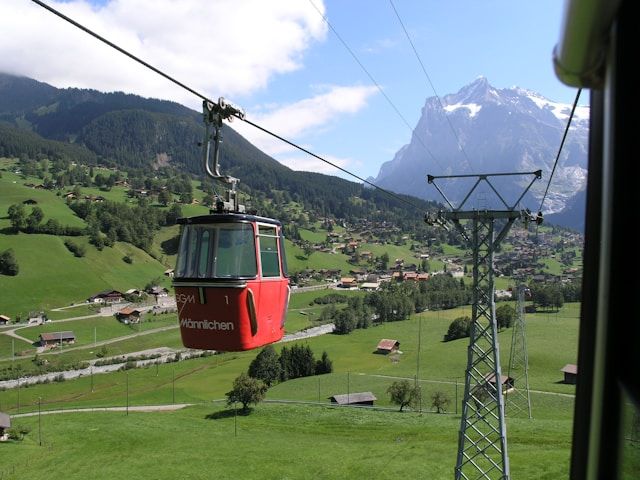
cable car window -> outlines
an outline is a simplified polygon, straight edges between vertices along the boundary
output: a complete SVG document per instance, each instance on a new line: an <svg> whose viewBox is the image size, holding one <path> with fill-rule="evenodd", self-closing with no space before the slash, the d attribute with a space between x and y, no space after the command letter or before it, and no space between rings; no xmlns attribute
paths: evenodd
<svg viewBox="0 0 640 480"><path fill-rule="evenodd" d="M257 266L253 228L250 224L238 223L234 224L216 224L186 225L183 229L175 274L176 278L238 278L255 277L257 273Z"/></svg>
<svg viewBox="0 0 640 480"><path fill-rule="evenodd" d="M261 259L262 273L262 277L280 277L280 270L277 240L278 238L275 227L260 225L259 228L260 255Z"/></svg>
<svg viewBox="0 0 640 480"><path fill-rule="evenodd" d="M221 225L218 230L218 243L215 252L215 271L213 276L217 278L242 277L255 277L257 274L257 268L255 252L255 245L253 229L250 224L240 223L236 224Z"/></svg>
<svg viewBox="0 0 640 480"><path fill-rule="evenodd" d="M182 228L180 242L179 251L177 259L177 264L175 270L175 277L185 277L187 269L186 267L188 264L188 253L189 231L186 226Z"/></svg>
<svg viewBox="0 0 640 480"><path fill-rule="evenodd" d="M207 229L201 232L199 244L198 263L198 277L201 278L208 276L208 267L210 264L209 257L211 241L211 232Z"/></svg>
<svg viewBox="0 0 640 480"><path fill-rule="evenodd" d="M286 278L288 275L288 267L286 259L284 235L283 236L281 232L280 239L280 252L283 274Z"/></svg>

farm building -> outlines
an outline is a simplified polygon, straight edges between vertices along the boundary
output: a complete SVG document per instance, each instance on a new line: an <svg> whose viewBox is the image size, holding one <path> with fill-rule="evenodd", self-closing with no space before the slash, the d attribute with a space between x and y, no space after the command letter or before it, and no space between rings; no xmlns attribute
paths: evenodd
<svg viewBox="0 0 640 480"><path fill-rule="evenodd" d="M146 292L157 297L167 297L169 292L167 288L159 286L152 286L146 290Z"/></svg>
<svg viewBox="0 0 640 480"><path fill-rule="evenodd" d="M357 288L357 282L355 278L351 277L343 277L340 282L340 286L343 288Z"/></svg>
<svg viewBox="0 0 640 480"><path fill-rule="evenodd" d="M360 289L374 291L379 289L379 283L377 282L364 282L360 287Z"/></svg>
<svg viewBox="0 0 640 480"><path fill-rule="evenodd" d="M501 383L503 387L503 392L507 392L515 387L515 379L511 377L505 375L501 375ZM495 386L495 375L492 373L486 376L487 381Z"/></svg>
<svg viewBox="0 0 640 480"><path fill-rule="evenodd" d="M4 315L0 315L0 325L5 325L9 323L10 319L10 317Z"/></svg>
<svg viewBox="0 0 640 480"><path fill-rule="evenodd" d="M564 374L564 383L569 384L576 384L577 378L577 365L573 364L566 364L561 370Z"/></svg>
<svg viewBox="0 0 640 480"><path fill-rule="evenodd" d="M399 351L400 342L394 339L383 339L378 343L376 353L385 354L393 353Z"/></svg>
<svg viewBox="0 0 640 480"><path fill-rule="evenodd" d="M106 290L101 292L100 292L91 297L89 297L88 302L93 303L116 303L122 301L124 295L120 292L115 290Z"/></svg>
<svg viewBox="0 0 640 480"><path fill-rule="evenodd" d="M115 313L118 320L126 324L133 323L139 323L142 312L139 310L126 307Z"/></svg>
<svg viewBox="0 0 640 480"><path fill-rule="evenodd" d="M57 332L45 333L40 334L40 338L39 342L40 346L45 347L53 347L62 344L71 344L75 343L76 337L72 331L65 331L61 332Z"/></svg>
<svg viewBox="0 0 640 480"><path fill-rule="evenodd" d="M2 412L0 412L0 441L6 440L7 436L6 432L11 426L11 420L9 415Z"/></svg>
<svg viewBox="0 0 640 480"><path fill-rule="evenodd" d="M332 404L343 405L365 405L372 406L377 399L372 392L360 392L358 393L352 393L348 394L334 395L329 398Z"/></svg>

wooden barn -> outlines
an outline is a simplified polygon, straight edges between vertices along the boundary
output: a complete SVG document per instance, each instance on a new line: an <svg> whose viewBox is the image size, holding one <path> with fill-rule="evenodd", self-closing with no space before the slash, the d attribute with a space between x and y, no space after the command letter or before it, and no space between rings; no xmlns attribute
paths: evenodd
<svg viewBox="0 0 640 480"><path fill-rule="evenodd" d="M118 311L116 315L119 321L126 324L135 323L139 323L142 312L139 310L126 307Z"/></svg>
<svg viewBox="0 0 640 480"><path fill-rule="evenodd" d="M400 342L394 339L381 339L377 346L376 353L383 354L388 354L398 352L400 346Z"/></svg>
<svg viewBox="0 0 640 480"><path fill-rule="evenodd" d="M338 395L334 395L329 398L332 404L343 405L353 405L372 406L377 399L372 392L359 392L357 393L344 394Z"/></svg>
<svg viewBox="0 0 640 480"><path fill-rule="evenodd" d="M511 377L505 375L501 375L501 384L503 388L503 392L507 392L515 387L515 379ZM495 386L495 375L492 373L485 377L487 381Z"/></svg>
<svg viewBox="0 0 640 480"><path fill-rule="evenodd" d="M577 365L573 364L566 364L561 370L564 374L564 383L569 384L576 384L577 380Z"/></svg>
<svg viewBox="0 0 640 480"><path fill-rule="evenodd" d="M62 332L58 332L44 333L40 334L39 342L40 346L49 348L57 346L63 344L71 344L75 343L76 337L72 331L64 331Z"/></svg>

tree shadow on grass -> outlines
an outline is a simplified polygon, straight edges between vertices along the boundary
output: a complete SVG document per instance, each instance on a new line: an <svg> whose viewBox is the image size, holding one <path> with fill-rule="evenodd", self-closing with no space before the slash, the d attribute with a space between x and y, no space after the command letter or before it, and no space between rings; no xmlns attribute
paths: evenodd
<svg viewBox="0 0 640 480"><path fill-rule="evenodd" d="M173 255L178 253L178 251L180 236L178 235L162 242L161 243L161 248L164 254L169 255Z"/></svg>
<svg viewBox="0 0 640 480"><path fill-rule="evenodd" d="M253 409L251 408L244 410L240 408L236 409L228 409L222 410L205 415L205 419L212 420L219 420L224 419L231 418L235 416L248 416Z"/></svg>

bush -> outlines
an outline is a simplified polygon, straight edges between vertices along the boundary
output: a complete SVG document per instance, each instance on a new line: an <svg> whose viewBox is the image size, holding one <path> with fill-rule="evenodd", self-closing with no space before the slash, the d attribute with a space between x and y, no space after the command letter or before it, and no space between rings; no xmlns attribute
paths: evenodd
<svg viewBox="0 0 640 480"><path fill-rule="evenodd" d="M502 305L496 309L496 320L498 329L507 328L512 326L516 316L516 310L510 305L506 304Z"/></svg>
<svg viewBox="0 0 640 480"><path fill-rule="evenodd" d="M129 255L125 255L123 258L123 260L125 263L132 264L133 262L133 258L130 256Z"/></svg>
<svg viewBox="0 0 640 480"><path fill-rule="evenodd" d="M65 247L72 253L73 253L75 257L84 257L86 253L86 249L84 245L79 245L74 242L70 240L65 240L64 243Z"/></svg>
<svg viewBox="0 0 640 480"><path fill-rule="evenodd" d="M432 396L432 407L436 408L437 413L446 413L447 408L450 403L450 399L444 392L440 391L436 391Z"/></svg>
<svg viewBox="0 0 640 480"><path fill-rule="evenodd" d="M333 293L324 296L315 298L313 302L317 304L325 304L344 303L348 303L348 297L341 294Z"/></svg>
<svg viewBox="0 0 640 480"><path fill-rule="evenodd" d="M447 333L444 337L444 341L449 341L470 336L470 331L471 321L469 317L465 316L466 317L459 317L453 320L448 329Z"/></svg>
<svg viewBox="0 0 640 480"><path fill-rule="evenodd" d="M16 276L19 272L19 266L14 253L14 252L11 248L0 253L0 273L11 276Z"/></svg>

